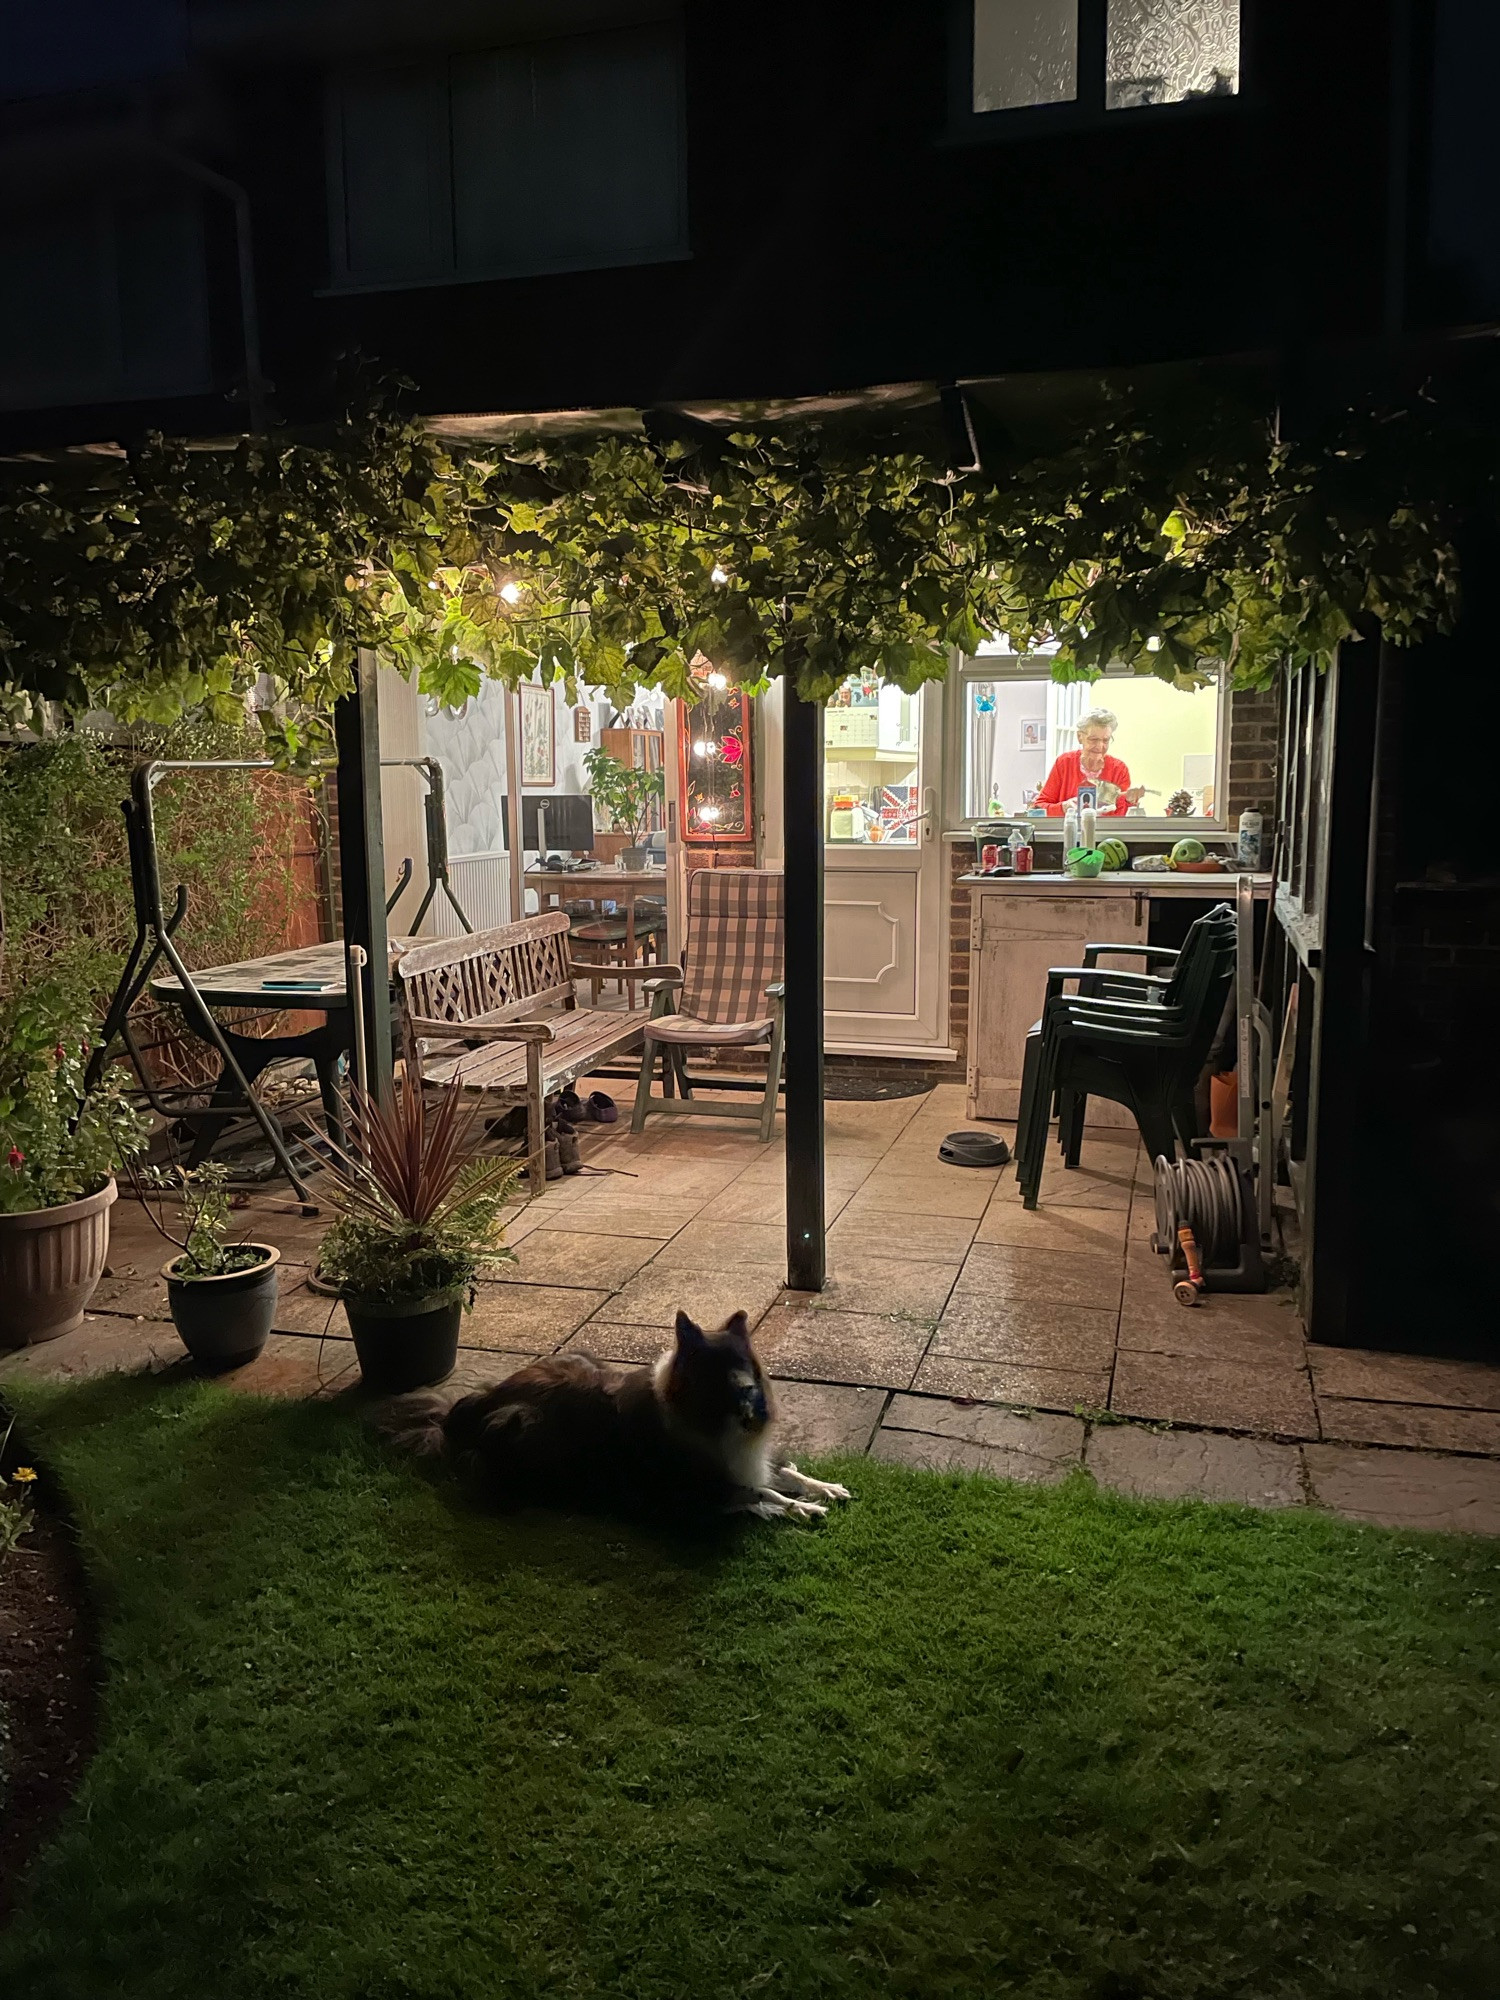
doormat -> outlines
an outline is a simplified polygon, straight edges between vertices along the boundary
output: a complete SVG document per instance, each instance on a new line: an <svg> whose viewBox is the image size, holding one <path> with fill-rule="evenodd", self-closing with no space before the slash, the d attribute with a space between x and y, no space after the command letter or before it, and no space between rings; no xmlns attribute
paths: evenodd
<svg viewBox="0 0 1500 2000"><path fill-rule="evenodd" d="M928 1094L934 1087L930 1079L923 1077L906 1077L894 1074L878 1074L834 1071L825 1070L824 1095L827 1100L847 1100L878 1101L899 1099Z"/></svg>

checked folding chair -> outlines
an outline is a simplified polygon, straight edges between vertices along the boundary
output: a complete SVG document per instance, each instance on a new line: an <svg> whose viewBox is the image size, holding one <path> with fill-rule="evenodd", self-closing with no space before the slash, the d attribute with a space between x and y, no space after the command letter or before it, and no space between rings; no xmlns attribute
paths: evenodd
<svg viewBox="0 0 1500 2000"><path fill-rule="evenodd" d="M784 893L780 871L737 869L699 869L690 877L683 967L666 967L644 987L652 997L652 1013L646 1023L632 1130L639 1133L650 1115L757 1118L763 1142L773 1137L784 1045ZM767 1045L767 1081L759 1104L695 1101L686 1061L691 1050ZM662 1096L652 1096L652 1081L658 1055L661 1063Z"/></svg>

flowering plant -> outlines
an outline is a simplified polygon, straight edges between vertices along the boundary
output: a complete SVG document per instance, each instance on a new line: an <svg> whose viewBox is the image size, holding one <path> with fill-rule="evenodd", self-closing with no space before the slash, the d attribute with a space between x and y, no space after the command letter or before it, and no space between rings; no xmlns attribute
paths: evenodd
<svg viewBox="0 0 1500 2000"><path fill-rule="evenodd" d="M107 1065L92 1091L85 1086L88 1036L57 987L45 986L0 1000L0 1213L16 1213L63 1205L100 1189L119 1160L142 1145L148 1127L124 1096L124 1079L117 1065Z"/></svg>

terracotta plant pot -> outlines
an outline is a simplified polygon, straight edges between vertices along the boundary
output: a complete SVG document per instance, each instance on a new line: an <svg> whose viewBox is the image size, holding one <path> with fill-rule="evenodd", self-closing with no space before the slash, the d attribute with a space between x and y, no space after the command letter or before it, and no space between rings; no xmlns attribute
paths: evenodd
<svg viewBox="0 0 1500 2000"><path fill-rule="evenodd" d="M454 1370L465 1296L459 1290L393 1303L364 1299L345 1293L344 1304L365 1385L376 1394L399 1394L440 1383Z"/></svg>
<svg viewBox="0 0 1500 2000"><path fill-rule="evenodd" d="M279 1249L269 1245L250 1243L240 1247L264 1252L261 1263L222 1275L182 1277L175 1268L185 1260L179 1256L162 1265L172 1318L185 1347L200 1366L213 1371L245 1364L261 1352L272 1328L279 1294Z"/></svg>
<svg viewBox="0 0 1500 2000"><path fill-rule="evenodd" d="M110 1209L117 1197L117 1185L112 1177L98 1191L73 1202L34 1211L0 1215L0 1348L22 1347L56 1338L80 1327L87 1306L103 1274L109 1242Z"/></svg>

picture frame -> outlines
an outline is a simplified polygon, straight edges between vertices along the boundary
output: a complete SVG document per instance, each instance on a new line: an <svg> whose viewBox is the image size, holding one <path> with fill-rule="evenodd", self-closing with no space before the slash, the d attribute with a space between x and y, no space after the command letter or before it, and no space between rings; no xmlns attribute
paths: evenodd
<svg viewBox="0 0 1500 2000"><path fill-rule="evenodd" d="M556 772L554 688L529 681L519 686L520 783L524 787L548 789L554 785Z"/></svg>
<svg viewBox="0 0 1500 2000"><path fill-rule="evenodd" d="M1020 720L1020 741L1019 746L1022 751L1043 751L1046 746L1046 717L1025 717Z"/></svg>

